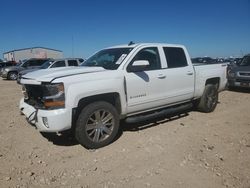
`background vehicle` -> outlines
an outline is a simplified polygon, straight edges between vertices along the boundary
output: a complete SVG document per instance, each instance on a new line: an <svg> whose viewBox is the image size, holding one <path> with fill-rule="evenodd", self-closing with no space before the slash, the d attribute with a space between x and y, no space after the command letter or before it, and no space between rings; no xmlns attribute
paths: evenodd
<svg viewBox="0 0 250 188"><path fill-rule="evenodd" d="M81 58L69 58L65 59L58 59L54 60L52 59L45 62L40 66L36 68L31 69L27 69L19 72L17 80L17 83L20 83L20 80L22 76L30 72L36 71L42 69L56 68L60 67L75 66L79 66L84 60Z"/></svg>
<svg viewBox="0 0 250 188"><path fill-rule="evenodd" d="M6 67L2 69L2 75L1 73L2 78L5 78L9 80L16 80L19 72L26 69L33 69L40 66L49 59L33 59L33 58L17 64L16 66L12 66Z"/></svg>
<svg viewBox="0 0 250 188"><path fill-rule="evenodd" d="M0 62L0 77L2 75L3 69L4 67L15 66L16 66L16 62L14 61L9 61L5 62Z"/></svg>
<svg viewBox="0 0 250 188"><path fill-rule="evenodd" d="M197 58L192 58L192 63L196 64L203 63L212 64L217 63L216 59L214 59L210 57L195 57Z"/></svg>
<svg viewBox="0 0 250 188"><path fill-rule="evenodd" d="M227 82L226 77L226 65L217 64L193 66L188 53L185 47L181 45L157 44L134 44L130 45L124 45L108 48L100 51L85 61L81 67L68 68L53 70L40 70L24 75L21 80L23 87L24 98L20 102L20 110L27 118L29 122L34 124L40 132L58 132L70 129L74 132L76 138L85 148L97 148L105 146L113 141L118 132L120 119L126 119L127 122L135 122L189 109L195 105L199 111L208 113L213 111L216 107L218 99L218 92L223 90Z"/></svg>
<svg viewBox="0 0 250 188"><path fill-rule="evenodd" d="M236 64L230 64L228 67L227 76L228 82L228 86L229 88L236 87L243 87L250 88L250 54L249 54L245 56L244 55L243 59Z"/></svg>
<svg viewBox="0 0 250 188"><path fill-rule="evenodd" d="M2 68L10 66L15 66L18 64L14 61L9 61L5 62L0 62L0 68Z"/></svg>

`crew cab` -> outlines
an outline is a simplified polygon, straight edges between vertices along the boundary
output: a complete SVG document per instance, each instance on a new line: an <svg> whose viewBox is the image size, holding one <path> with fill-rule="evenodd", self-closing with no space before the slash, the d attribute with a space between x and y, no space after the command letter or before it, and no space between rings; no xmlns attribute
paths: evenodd
<svg viewBox="0 0 250 188"><path fill-rule="evenodd" d="M98 148L109 144L114 140L118 132L120 120L123 119L129 122L136 122L141 120L184 110L195 106L199 111L208 113L214 111L218 100L218 92L224 90L226 83L226 65L217 64L193 66L186 48L182 45L145 43L143 44L135 44L123 45L107 48L98 52L84 62L80 67L62 68L55 70L50 69L46 70L40 70L24 75L21 79L24 96L20 102L20 110L26 117L30 123L35 125L40 132L61 132L65 130L71 129L79 143L88 148Z"/></svg>

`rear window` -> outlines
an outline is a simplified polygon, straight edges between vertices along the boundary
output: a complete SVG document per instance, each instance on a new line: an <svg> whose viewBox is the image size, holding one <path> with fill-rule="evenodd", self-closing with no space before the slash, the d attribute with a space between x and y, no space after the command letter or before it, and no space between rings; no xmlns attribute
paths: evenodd
<svg viewBox="0 0 250 188"><path fill-rule="evenodd" d="M188 65L184 51L182 48L174 47L164 47L163 49L165 54L168 66L168 68L173 68L184 67Z"/></svg>
<svg viewBox="0 0 250 188"><path fill-rule="evenodd" d="M78 62L75 60L68 60L68 66L78 66Z"/></svg>

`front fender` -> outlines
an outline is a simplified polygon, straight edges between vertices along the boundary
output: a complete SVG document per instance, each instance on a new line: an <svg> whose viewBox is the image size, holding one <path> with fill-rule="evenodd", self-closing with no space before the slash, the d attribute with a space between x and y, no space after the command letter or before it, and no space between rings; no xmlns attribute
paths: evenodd
<svg viewBox="0 0 250 188"><path fill-rule="evenodd" d="M119 93L120 97L121 111L122 114L126 113L126 98L122 81L118 79L113 79L115 80L107 79L109 80L104 80L92 81L75 83L71 85L69 85L66 91L66 106L70 107L71 108L75 108L77 107L80 100L84 98L93 96L98 95L110 93Z"/></svg>

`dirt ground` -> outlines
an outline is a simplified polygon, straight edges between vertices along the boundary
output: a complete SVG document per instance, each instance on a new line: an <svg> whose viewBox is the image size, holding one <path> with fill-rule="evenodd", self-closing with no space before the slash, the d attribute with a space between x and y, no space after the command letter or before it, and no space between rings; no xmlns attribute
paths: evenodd
<svg viewBox="0 0 250 188"><path fill-rule="evenodd" d="M218 106L213 113L206 114L193 111L182 117L176 117L134 125L122 124L122 133L118 139L109 146L96 150L87 150L71 138L65 135L59 136L52 135L45 137L27 123L24 116L20 115L18 108L19 101L22 95L20 86L12 81L0 80L0 118L1 122L0 137L0 188L15 187L71 187L75 188L88 187L160 187L183 187L187 188L204 187L216 188L221 187L250 187L250 91L225 91L220 94Z"/></svg>

